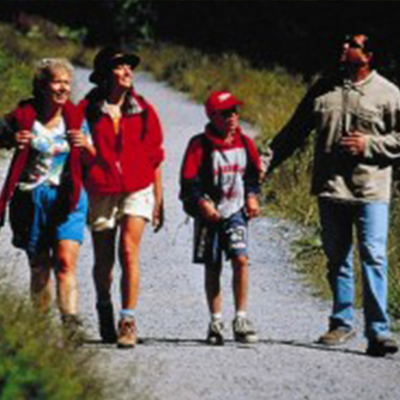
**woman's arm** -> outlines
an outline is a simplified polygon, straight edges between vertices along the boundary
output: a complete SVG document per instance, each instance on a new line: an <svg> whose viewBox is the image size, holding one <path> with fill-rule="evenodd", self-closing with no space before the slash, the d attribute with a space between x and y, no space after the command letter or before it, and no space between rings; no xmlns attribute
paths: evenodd
<svg viewBox="0 0 400 400"><path fill-rule="evenodd" d="M96 156L96 150L91 140L90 139L90 135L88 131L87 132L83 125L83 130L71 130L67 131L69 140L72 146L79 148L81 151L81 155L84 165L89 166L94 163Z"/></svg>
<svg viewBox="0 0 400 400"><path fill-rule="evenodd" d="M154 190L155 204L153 212L153 222L152 224L156 233L158 231L162 228L164 221L163 196L162 181L162 174L161 165L159 165L155 171Z"/></svg>

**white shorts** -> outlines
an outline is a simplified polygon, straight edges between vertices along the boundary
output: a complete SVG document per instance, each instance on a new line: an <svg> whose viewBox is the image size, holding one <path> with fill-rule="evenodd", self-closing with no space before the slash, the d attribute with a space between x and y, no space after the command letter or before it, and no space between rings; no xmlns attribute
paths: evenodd
<svg viewBox="0 0 400 400"><path fill-rule="evenodd" d="M153 184L151 186L133 193L110 195L89 195L89 213L88 220L91 230L97 232L115 228L118 224L123 216L128 215L130 216L141 217L150 222L152 221L153 212L155 203Z"/></svg>

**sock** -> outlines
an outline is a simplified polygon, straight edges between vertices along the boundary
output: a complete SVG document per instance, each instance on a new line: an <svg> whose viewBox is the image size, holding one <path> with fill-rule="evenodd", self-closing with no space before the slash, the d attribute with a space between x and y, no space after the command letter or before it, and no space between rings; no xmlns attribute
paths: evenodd
<svg viewBox="0 0 400 400"><path fill-rule="evenodd" d="M220 313L214 313L216 314L211 314L211 320L212 322L221 321L222 319L222 314Z"/></svg>
<svg viewBox="0 0 400 400"><path fill-rule="evenodd" d="M135 310L129 309L122 309L120 312L120 318L122 319L126 318L130 319L134 319L135 317Z"/></svg>
<svg viewBox="0 0 400 400"><path fill-rule="evenodd" d="M236 318L246 318L247 314L247 312L242 310L238 311L236 313Z"/></svg>

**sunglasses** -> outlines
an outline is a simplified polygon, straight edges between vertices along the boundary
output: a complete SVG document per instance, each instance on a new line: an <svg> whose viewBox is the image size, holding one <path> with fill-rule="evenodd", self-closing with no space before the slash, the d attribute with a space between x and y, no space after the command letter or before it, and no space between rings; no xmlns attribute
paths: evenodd
<svg viewBox="0 0 400 400"><path fill-rule="evenodd" d="M238 108L236 107L232 107L234 108L225 109L218 112L218 116L219 115L223 118L228 118L233 114L238 114Z"/></svg>
<svg viewBox="0 0 400 400"><path fill-rule="evenodd" d="M351 48L356 49L360 49L364 50L365 48L364 44L362 44L354 40L354 37L350 36L346 36L344 40L344 44L346 44Z"/></svg>

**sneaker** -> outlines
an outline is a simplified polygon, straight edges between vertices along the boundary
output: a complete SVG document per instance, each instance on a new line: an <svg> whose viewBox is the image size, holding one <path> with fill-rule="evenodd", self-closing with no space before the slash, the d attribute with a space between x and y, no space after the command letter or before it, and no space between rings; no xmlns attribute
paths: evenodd
<svg viewBox="0 0 400 400"><path fill-rule="evenodd" d="M257 333L253 327L251 322L248 319L240 317L236 317L232 323L233 328L234 340L241 343L253 344L258 342L258 337Z"/></svg>
<svg viewBox="0 0 400 400"><path fill-rule="evenodd" d="M103 304L101 303L97 303L96 307L98 315L99 327L100 335L103 343L116 343L117 339L117 335L115 327L113 309L112 303L107 303Z"/></svg>
<svg viewBox="0 0 400 400"><path fill-rule="evenodd" d="M224 340L223 333L224 327L223 323L219 320L215 321L210 322L208 329L207 339L206 340L207 344L217 346L223 346L224 344Z"/></svg>
<svg viewBox="0 0 400 400"><path fill-rule="evenodd" d="M392 354L396 353L399 349L398 344L394 339L387 337L379 337L379 336L375 338L368 341L368 346L366 352L367 355L378 357L383 357L387 354Z"/></svg>
<svg viewBox="0 0 400 400"><path fill-rule="evenodd" d="M137 334L135 320L132 318L124 318L119 321L118 330L120 331L118 332L117 345L118 348L132 348L136 346L137 340Z"/></svg>
<svg viewBox="0 0 400 400"><path fill-rule="evenodd" d="M334 346L342 344L354 337L356 335L356 331L354 329L350 328L345 328L341 327L343 328L337 328L331 329L324 334L318 339L317 343L329 346Z"/></svg>
<svg viewBox="0 0 400 400"><path fill-rule="evenodd" d="M61 316L61 318L64 336L67 340L77 345L83 344L86 338L83 328L83 324L78 315L74 314L65 314Z"/></svg>

